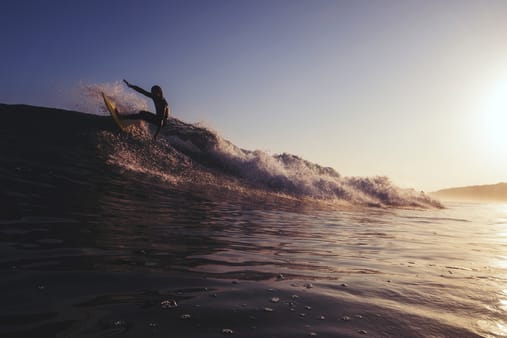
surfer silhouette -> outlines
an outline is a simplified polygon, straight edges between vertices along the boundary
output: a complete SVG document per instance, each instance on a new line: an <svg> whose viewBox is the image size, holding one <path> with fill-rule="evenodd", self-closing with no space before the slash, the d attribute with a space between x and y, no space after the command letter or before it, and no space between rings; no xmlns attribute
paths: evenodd
<svg viewBox="0 0 507 338"><path fill-rule="evenodd" d="M151 93L135 85L133 85L124 79L124 83L129 87L142 94L152 99L154 103L156 111L156 114L146 111L140 111L136 114L124 115L120 115L120 119L143 120L154 125L158 127L154 137L156 139L162 127L166 125L169 114L169 107L167 102L163 95L161 87L157 85L152 86Z"/></svg>

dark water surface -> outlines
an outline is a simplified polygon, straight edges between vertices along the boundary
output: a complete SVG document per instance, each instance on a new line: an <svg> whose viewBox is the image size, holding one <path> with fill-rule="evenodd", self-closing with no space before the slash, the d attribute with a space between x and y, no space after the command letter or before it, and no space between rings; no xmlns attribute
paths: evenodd
<svg viewBox="0 0 507 338"><path fill-rule="evenodd" d="M462 205L439 211L395 211L375 210L303 212L261 209L225 202L212 202L175 194L152 200L145 197L135 201L126 198L130 192L97 195L98 208L60 213L59 217L31 216L1 221L1 285L3 303L0 318L2 336L77 337L132 336L222 336L222 329L231 329L237 337L302 337L314 334L325 337L382 336L403 337L504 335L507 298L505 272L505 233L497 232L506 226L507 210L492 206ZM165 309L160 304L166 300L176 300L178 307Z"/></svg>

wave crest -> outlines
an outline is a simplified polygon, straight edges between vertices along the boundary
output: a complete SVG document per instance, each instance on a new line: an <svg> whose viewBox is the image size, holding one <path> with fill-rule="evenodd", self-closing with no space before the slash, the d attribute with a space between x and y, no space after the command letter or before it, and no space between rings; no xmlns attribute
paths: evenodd
<svg viewBox="0 0 507 338"><path fill-rule="evenodd" d="M161 134L161 139L154 145L149 142L139 143L145 149L131 148L123 143L121 157L119 152L114 153L115 163L128 169L164 178L171 177L174 182L223 186L244 191L250 189L300 198L308 198L329 201L344 201L354 204L371 206L418 207L442 207L439 202L420 192L410 189L402 189L393 185L389 178L381 176L373 177L343 177L333 168L321 166L294 155L286 153L272 155L264 151L243 149L224 139L218 133L197 125L189 124L172 118ZM133 128L146 127L143 121ZM133 135L129 142L135 143Z"/></svg>

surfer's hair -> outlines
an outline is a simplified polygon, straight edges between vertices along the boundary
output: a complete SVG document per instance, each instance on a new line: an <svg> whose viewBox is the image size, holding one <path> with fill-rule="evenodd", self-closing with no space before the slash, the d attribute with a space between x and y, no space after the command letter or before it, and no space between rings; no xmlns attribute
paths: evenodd
<svg viewBox="0 0 507 338"><path fill-rule="evenodd" d="M159 86L157 85L153 85L155 86L152 86L151 91L152 94L157 94L155 93L162 95L163 95L162 90L163 89Z"/></svg>

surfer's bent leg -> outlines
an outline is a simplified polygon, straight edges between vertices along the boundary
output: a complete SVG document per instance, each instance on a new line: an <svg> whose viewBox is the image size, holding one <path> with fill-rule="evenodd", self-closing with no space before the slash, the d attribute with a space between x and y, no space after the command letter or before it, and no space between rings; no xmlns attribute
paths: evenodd
<svg viewBox="0 0 507 338"><path fill-rule="evenodd" d="M149 112L145 111L140 111L140 112L136 114L127 115L123 115L122 114L121 119L134 120L143 120L150 123L157 125L159 124L159 122L155 115Z"/></svg>

